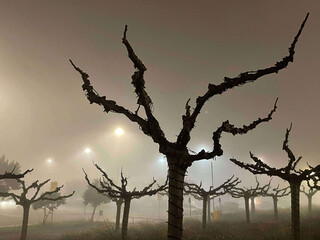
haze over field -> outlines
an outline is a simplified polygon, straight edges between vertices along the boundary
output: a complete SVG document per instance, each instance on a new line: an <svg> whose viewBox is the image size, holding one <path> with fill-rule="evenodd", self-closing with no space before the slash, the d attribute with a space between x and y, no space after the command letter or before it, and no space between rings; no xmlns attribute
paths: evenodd
<svg viewBox="0 0 320 240"><path fill-rule="evenodd" d="M123 168L125 175L130 176L129 187L143 188L154 177L162 183L166 178L167 165L155 144L139 130L138 126L119 115L105 113L97 105L90 105L81 88L82 81L67 59L72 59L76 65L89 74L93 85L99 93L134 111L136 110L136 98L131 82L133 66L121 41L124 25L128 25L127 37L137 53L148 69L145 74L146 86L154 104L154 112L169 140L173 140L182 127L181 121L186 101L191 98L190 105L194 107L197 96L204 94L209 83L219 84L225 76L233 77L242 72L270 66L284 56L303 18L310 11L310 17L296 48L295 62L278 74L263 77L253 84L237 88L210 100L200 114L189 145L190 150L212 149L212 133L226 119L239 127L268 114L273 106L275 99L279 97L278 108L271 121L260 125L253 131L243 136L222 135L224 155L213 162L215 184L221 184L232 175L239 177L244 185L254 184L254 176L231 163L228 159L233 157L246 162L250 161L248 151L252 151L270 165L278 167L287 164L287 156L282 150L285 129L293 122L289 145L297 156L304 156L299 168L306 168L306 162L312 165L319 165L320 119L319 107L319 76L320 2L315 0L306 2L289 0L279 1L160 1L36 1L0 1L0 155L4 153L7 159L19 162L23 170L34 167L33 173L26 177L26 181L51 179L65 185L63 193L77 190L64 209L83 211L81 196L86 186L82 169L85 168L91 179L99 177L99 172L92 166L92 160L106 170L112 178L118 178L117 169ZM187 180L198 183L202 181L207 189L211 184L210 160L195 162L188 170ZM137 215L156 214L141 210L138 206L135 211ZM289 198L280 201L280 205L289 207ZM121 126L124 132L120 137L114 131ZM224 196L225 201L237 201L242 204L242 200L231 200L231 196ZM269 177L259 176L261 182L268 183ZM274 179L273 184L287 185L279 179ZM314 204L320 203L320 195L315 195ZM268 202L260 208L268 208ZM165 217L165 206L161 214ZM302 205L307 203L302 197ZM154 196L154 204L158 204Z"/></svg>

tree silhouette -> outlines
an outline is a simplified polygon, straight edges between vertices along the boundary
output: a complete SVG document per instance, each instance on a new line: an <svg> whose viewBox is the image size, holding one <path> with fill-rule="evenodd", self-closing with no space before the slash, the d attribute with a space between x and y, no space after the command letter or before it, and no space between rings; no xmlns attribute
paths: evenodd
<svg viewBox="0 0 320 240"><path fill-rule="evenodd" d="M62 205L66 204L66 199L64 198L62 198L55 201L49 200L40 200L33 203L32 206L34 210L42 209L44 214L43 217L43 223L44 225L47 221L48 216L51 215L51 221L52 223L53 214L54 210L58 208L61 204ZM55 199L56 199L62 196L61 195L59 192L54 192L56 193L51 194L50 198Z"/></svg>
<svg viewBox="0 0 320 240"><path fill-rule="evenodd" d="M90 221L92 222L93 220L96 209L99 205L110 202L110 198L107 196L99 193L93 188L89 185L88 184L87 188L83 194L84 205L87 206L89 203L93 208L93 210ZM97 179L96 178L93 182L94 185L97 186L99 185L99 180Z"/></svg>
<svg viewBox="0 0 320 240"><path fill-rule="evenodd" d="M313 175L320 174L320 165L303 170L296 170L297 165L302 157L296 158L291 150L288 145L288 140L292 125L291 123L290 128L286 129L285 139L283 143L283 149L287 153L289 160L287 166L280 168L275 168L271 167L265 163L260 159L256 157L250 152L250 156L255 163L256 164L249 164L241 162L235 159L229 159L233 162L240 167L248 170L254 174L266 174L270 176L277 176L285 180L289 183L291 192L291 205L292 233L292 238L295 240L300 240L300 205L299 201L300 197L300 186L302 181L306 181L311 180Z"/></svg>
<svg viewBox="0 0 320 240"><path fill-rule="evenodd" d="M151 196L161 191L163 191L167 184L167 180L163 186L161 186L156 189L152 189L153 185L157 182L154 179L153 182L144 188L140 191L137 191L135 187L131 192L127 190L128 179L124 176L121 170L121 186L119 186L113 182L113 180L108 176L106 172L101 169L96 163L95 166L101 173L103 178L100 181L100 188L95 185L91 183L85 171L84 172L86 180L91 187L95 188L98 192L106 195L111 198L118 199L123 199L124 205L123 217L122 221L121 236L123 240L127 239L128 220L129 218L130 204L132 199L138 199L145 196Z"/></svg>
<svg viewBox="0 0 320 240"><path fill-rule="evenodd" d="M207 225L207 214L206 216L207 211L208 199L213 196L214 197L220 196L225 194L228 192L238 184L241 182L237 179L239 178L233 179L234 176L233 176L216 188L210 187L209 190L205 190L202 186L202 181L199 185L191 183L185 183L184 191L186 194L190 194L198 200L202 200L203 204L202 219L202 224L203 230L205 230Z"/></svg>
<svg viewBox="0 0 320 240"><path fill-rule="evenodd" d="M308 210L309 216L312 212L312 199L314 195L318 192L318 190L314 188L310 188L310 186L307 192L305 188L302 184L301 187L300 192L304 193L306 196L308 200Z"/></svg>
<svg viewBox="0 0 320 240"><path fill-rule="evenodd" d="M309 14L308 13L302 24L289 49L288 55L274 65L266 68L255 71L250 71L244 72L233 78L225 77L223 81L217 85L209 83L207 91L201 96L196 97L194 109L189 105L190 99L186 102L185 109L185 113L182 117L182 128L175 142L172 142L167 139L157 119L153 113L153 102L146 90L144 74L147 69L143 63L137 56L127 39L127 26L125 26L122 42L125 46L128 52L128 56L133 63L136 70L132 76L132 81L137 97L137 102L138 106L135 113L122 106L117 104L116 101L108 99L104 96L100 96L91 84L88 74L75 65L70 59L70 61L75 70L81 75L83 82L82 88L90 104L95 103L103 107L104 111L107 113L111 112L123 115L128 118L131 122L137 123L139 127L145 135L151 137L154 142L159 145L159 152L165 155L168 163L169 171L168 175L169 180L168 239L181 239L183 230L183 190L184 180L187 168L191 166L193 162L206 159L211 159L217 156L223 155L223 150L220 141L222 133L230 133L234 135L244 134L252 130L261 123L266 122L272 119L272 115L276 109L276 104L267 117L258 119L254 121L249 125L245 125L241 128L236 127L228 121L223 122L212 135L213 145L212 151L205 151L204 149L197 153L189 150L188 145L191 139L191 131L194 129L196 121L204 105L213 97L221 94L233 88L256 80L268 74L277 73L288 66L289 62L293 62L295 47ZM142 105L144 111L145 117L139 116L139 110Z"/></svg>
<svg viewBox="0 0 320 240"><path fill-rule="evenodd" d="M44 185L50 181L50 179L40 183L39 182L38 180L34 182L30 185L26 187L25 181L21 180L22 179L17 179L18 183L22 186L22 191L19 195L15 193L9 192L0 192L0 197L9 197L13 199L17 205L21 205L23 208L23 215L21 235L20 240L26 240L28 224L30 206L35 203L39 201L49 200L52 201L57 201L70 197L74 194L74 192L68 195L61 196L57 197L53 197L53 194L60 192L60 191L63 186L59 187L58 187L53 191L48 191L44 192L39 195L40 190ZM31 189L32 193L32 197L28 197L27 195L30 191Z"/></svg>
<svg viewBox="0 0 320 240"><path fill-rule="evenodd" d="M272 189L272 192L268 192L264 195L272 197L273 201L274 211L274 217L277 222L278 219L278 207L277 202L278 204L278 198L282 197L287 196L292 192L290 192L290 188L289 186L285 188L280 189L278 184L278 186L277 187Z"/></svg>
<svg viewBox="0 0 320 240"><path fill-rule="evenodd" d="M261 187L256 177L256 183L257 183L255 187L246 188L246 187L241 188L239 187L234 187L230 190L229 191L230 195L235 198L244 198L245 207L246 221L247 224L250 224L249 202L249 199L253 197L262 196L264 196L269 189L270 187L270 182L267 184Z"/></svg>

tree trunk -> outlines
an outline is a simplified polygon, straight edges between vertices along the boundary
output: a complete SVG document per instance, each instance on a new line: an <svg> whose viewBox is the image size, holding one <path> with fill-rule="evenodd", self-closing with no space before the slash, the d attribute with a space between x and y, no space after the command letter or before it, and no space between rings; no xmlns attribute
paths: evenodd
<svg viewBox="0 0 320 240"><path fill-rule="evenodd" d="M251 216L254 217L255 217L256 212L255 209L255 200L254 202L255 198L256 197L252 197L250 198L251 202Z"/></svg>
<svg viewBox="0 0 320 240"><path fill-rule="evenodd" d="M42 224L45 224L46 222L47 216L46 211L47 207L45 207L43 208L44 212L43 220Z"/></svg>
<svg viewBox="0 0 320 240"><path fill-rule="evenodd" d="M120 228L120 220L121 210L122 202L123 201L119 200L116 202L117 208L116 216L115 231L118 232L119 232Z"/></svg>
<svg viewBox="0 0 320 240"><path fill-rule="evenodd" d="M310 196L312 195L308 196L308 212L310 216L312 212L312 196Z"/></svg>
<svg viewBox="0 0 320 240"><path fill-rule="evenodd" d="M122 240L127 240L127 236L128 224L129 216L130 206L131 198L127 198L126 200L125 198L124 205L124 209L122 223L121 236L122 234Z"/></svg>
<svg viewBox="0 0 320 240"><path fill-rule="evenodd" d="M249 198L247 197L244 198L245 202L245 207L246 221L247 224L250 224L250 220L249 205Z"/></svg>
<svg viewBox="0 0 320 240"><path fill-rule="evenodd" d="M300 186L301 182L290 182L291 196L291 231L292 239L295 240L300 240L300 205L299 201L300 193Z"/></svg>
<svg viewBox="0 0 320 240"><path fill-rule="evenodd" d="M277 204L278 200L276 196L273 196L272 199L273 199L274 211L274 217L277 222L278 220L278 209Z"/></svg>
<svg viewBox="0 0 320 240"><path fill-rule="evenodd" d="M93 222L93 220L97 206L95 206L93 210L92 215L90 221L91 222Z"/></svg>
<svg viewBox="0 0 320 240"><path fill-rule="evenodd" d="M23 205L23 216L22 227L20 240L26 240L27 234L28 223L29 215L30 205Z"/></svg>
<svg viewBox="0 0 320 240"><path fill-rule="evenodd" d="M167 240L181 240L183 231L183 188L186 169L176 165L170 163L170 159L168 159L169 167L169 188L168 211L168 225Z"/></svg>
<svg viewBox="0 0 320 240"><path fill-rule="evenodd" d="M211 200L210 202L210 197L209 195L207 202L208 202L207 206L208 204L207 210L208 208L207 213L207 214L208 224L212 223L211 222L211 208L210 204Z"/></svg>
<svg viewBox="0 0 320 240"><path fill-rule="evenodd" d="M203 206L202 221L202 227L204 231L206 228L207 220L206 222L207 218L206 214L207 210L207 198L209 197L204 196L203 199Z"/></svg>

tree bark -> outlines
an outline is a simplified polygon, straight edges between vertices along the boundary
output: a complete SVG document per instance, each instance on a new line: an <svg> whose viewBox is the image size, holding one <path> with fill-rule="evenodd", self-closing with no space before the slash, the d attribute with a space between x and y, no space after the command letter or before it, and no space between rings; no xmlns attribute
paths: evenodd
<svg viewBox="0 0 320 240"><path fill-rule="evenodd" d="M308 196L308 212L310 216L312 212L312 196Z"/></svg>
<svg viewBox="0 0 320 240"><path fill-rule="evenodd" d="M93 222L93 220L97 206L95 206L93 210L92 215L90 221L91 222Z"/></svg>
<svg viewBox="0 0 320 240"><path fill-rule="evenodd" d="M30 206L29 204L27 205L23 205L23 216L22 227L20 240L26 240L27 234L28 223L29 215Z"/></svg>
<svg viewBox="0 0 320 240"><path fill-rule="evenodd" d="M202 227L204 231L206 229L207 221L207 215L206 217L207 209L207 201L208 197L204 196L203 199L203 206L202 221Z"/></svg>
<svg viewBox="0 0 320 240"><path fill-rule="evenodd" d="M182 240L183 224L183 188L186 169L169 162L179 162L177 161L173 161L168 158L169 168L169 183L168 216L168 225L167 240Z"/></svg>
<svg viewBox="0 0 320 240"><path fill-rule="evenodd" d="M300 240L300 204L299 200L300 194L300 186L301 182L290 182L291 196L291 231L292 239L295 240Z"/></svg>
<svg viewBox="0 0 320 240"><path fill-rule="evenodd" d="M246 221L247 224L250 224L250 220L249 205L249 198L247 197L244 198L245 202L245 207Z"/></svg>
<svg viewBox="0 0 320 240"><path fill-rule="evenodd" d="M272 196L274 208L274 217L277 222L278 220L278 209L277 204L278 200L276 196L274 196L273 198Z"/></svg>
<svg viewBox="0 0 320 240"><path fill-rule="evenodd" d="M255 198L256 197L252 197L250 198L251 202L251 216L254 217L255 217L256 213L255 208L255 200L254 202Z"/></svg>
<svg viewBox="0 0 320 240"><path fill-rule="evenodd" d="M207 213L208 217L207 215L208 223L209 225L211 222L211 206L210 205L211 201L209 196L208 198L208 202L207 200L208 204L208 209Z"/></svg>
<svg viewBox="0 0 320 240"><path fill-rule="evenodd" d="M127 198L126 200L125 198L124 205L124 209L122 223L121 236L122 234L122 240L127 240L127 236L128 224L129 216L130 206L131 198Z"/></svg>
<svg viewBox="0 0 320 240"><path fill-rule="evenodd" d="M120 218L121 212L122 200L121 202L120 200L116 202L117 208L116 216L115 231L118 232L119 232L120 228Z"/></svg>

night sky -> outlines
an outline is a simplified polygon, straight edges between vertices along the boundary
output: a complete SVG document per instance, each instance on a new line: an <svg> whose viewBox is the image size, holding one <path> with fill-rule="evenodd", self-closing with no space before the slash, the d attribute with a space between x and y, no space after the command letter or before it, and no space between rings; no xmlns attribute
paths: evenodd
<svg viewBox="0 0 320 240"><path fill-rule="evenodd" d="M278 107L272 121L260 125L253 131L243 136L222 135L224 154L214 162L214 184L221 183L234 174L242 179L244 184L253 183L253 175L233 165L228 159L232 157L249 162L249 149L272 166L284 166L287 162L286 153L281 149L285 131L292 121L293 125L289 144L296 156L304 156L299 168L306 168L306 162L312 165L319 164L320 120L319 106L320 46L320 2L316 0L308 1L277 0L259 1L166 1L8 1L0 0L0 154L5 154L8 159L20 162L22 169L35 168L34 173L26 179L51 179L71 185L80 179L85 182L81 168L86 169L91 178L100 176L92 165L92 159L110 173L110 177L116 177L117 160L133 186L142 187L154 177L163 181L166 174L166 163L161 161L162 155L158 153L158 146L140 131L137 125L120 115L104 113L102 108L96 105L90 105L81 88L82 81L67 59L72 59L76 65L89 74L93 85L99 93L134 111L137 107L133 87L130 83L134 68L121 41L125 23L128 27L127 38L148 69L145 74L146 88L154 103L154 112L169 140L174 141L181 128L185 104L189 97L191 106L195 106L196 97L205 93L208 83L219 84L225 76L233 77L245 71L268 67L284 57L307 12L311 14L297 45L294 62L277 74L266 76L253 83L238 87L210 100L202 110L192 134L190 149L197 151L203 148L210 149L212 145L212 133L225 119L238 126L249 123L258 118L266 116L272 108L275 100L279 96ZM202 180L205 186L211 185L210 161L199 161L189 169L187 180L198 182ZM124 128L125 134L119 138L113 132L118 127ZM88 155L83 152L88 146L93 152ZM266 182L269 177L260 177L262 182ZM52 163L47 162L48 157L52 159Z"/></svg>

